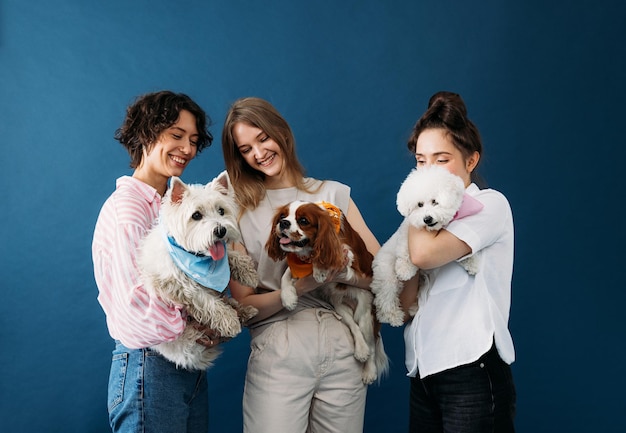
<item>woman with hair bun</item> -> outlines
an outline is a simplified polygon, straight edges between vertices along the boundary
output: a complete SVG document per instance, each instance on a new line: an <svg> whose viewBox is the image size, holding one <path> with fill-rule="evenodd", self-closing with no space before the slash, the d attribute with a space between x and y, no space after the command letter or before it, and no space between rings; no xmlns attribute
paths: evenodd
<svg viewBox="0 0 626 433"><path fill-rule="evenodd" d="M415 156L418 166L439 165L463 179L468 194L484 206L478 213L453 221L439 232L411 227L408 238L411 260L420 270L420 287L408 283L400 296L405 313L417 299L418 311L405 328L406 365L411 382L410 401L410 432L430 433L443 432L487 433L514 432L516 395L510 365L515 359L513 341L508 327L514 247L514 231L512 214L509 203L503 194L493 189L479 189L476 171L483 150L479 131L468 117L465 103L459 95L451 92L438 92L431 97L426 111L416 123L408 142L408 148ZM478 255L479 271L471 276L457 262L471 255Z"/></svg>

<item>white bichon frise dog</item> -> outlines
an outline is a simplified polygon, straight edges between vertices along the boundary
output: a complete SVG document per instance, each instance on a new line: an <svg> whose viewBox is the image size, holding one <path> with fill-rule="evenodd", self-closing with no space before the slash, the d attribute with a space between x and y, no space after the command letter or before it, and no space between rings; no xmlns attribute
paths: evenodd
<svg viewBox="0 0 626 433"><path fill-rule="evenodd" d="M138 263L145 286L164 301L184 307L187 313L202 325L207 325L224 337L234 337L242 331L242 323L257 314L256 308L249 306L245 307L223 293L231 277L250 287L257 287L258 277L252 260L249 256L227 249L227 243L241 239L237 223L237 209L228 177L223 173L206 185L187 185L175 176L171 178L170 187L163 198L158 224L146 235L140 246ZM204 370L211 366L222 350L218 347L206 347L195 342L203 337L203 333L189 324L178 339L152 347L179 367L190 370Z"/></svg>
<svg viewBox="0 0 626 433"><path fill-rule="evenodd" d="M403 286L403 282L409 280L417 273L418 269L410 260L408 245L408 236L409 226L424 227L428 230L435 231L444 227L456 217L465 199L472 203L464 216L476 213L482 209L482 204L465 194L465 187L461 178L448 172L445 168L435 165L413 169L402 184L397 195L397 208L401 215L405 217L399 228L383 245L374 258L373 265L373 277L371 288L375 296L374 302L378 319L382 323L388 323L393 326L401 326L404 322L404 314L401 308L398 296ZM472 276L477 272L477 257L471 256L459 262Z"/></svg>

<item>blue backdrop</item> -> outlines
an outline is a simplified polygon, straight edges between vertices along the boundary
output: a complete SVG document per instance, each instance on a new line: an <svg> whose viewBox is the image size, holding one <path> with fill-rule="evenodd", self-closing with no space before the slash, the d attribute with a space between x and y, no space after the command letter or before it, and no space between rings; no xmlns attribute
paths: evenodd
<svg viewBox="0 0 626 433"><path fill-rule="evenodd" d="M395 208L395 193L414 162L404 146L411 127L435 90L459 91L484 138L483 177L510 198L516 225L516 250L511 325L518 356L513 368L518 390L518 431L523 432L626 432L624 388L625 287L624 244L626 236L619 212L623 206L625 83L626 8L623 1L403 1L162 1L6 0L0 3L0 240L0 345L0 430L8 432L107 432L106 387L112 345L97 298L89 249L97 213L120 175L129 174L127 153L112 137L135 95L166 88L190 94L214 119L215 145L203 152L182 177L189 182L206 182L223 169L219 137L226 109L235 98L253 95L269 99L293 125L300 156L310 176L340 180L352 186L355 200L381 244L395 231L401 219ZM392 362L391 376L369 390L365 432L405 432L407 427L408 380L404 377L402 329L386 327L382 330ZM249 342L247 333L225 345L225 353L209 373L212 432L236 432L241 430L241 395Z"/></svg>

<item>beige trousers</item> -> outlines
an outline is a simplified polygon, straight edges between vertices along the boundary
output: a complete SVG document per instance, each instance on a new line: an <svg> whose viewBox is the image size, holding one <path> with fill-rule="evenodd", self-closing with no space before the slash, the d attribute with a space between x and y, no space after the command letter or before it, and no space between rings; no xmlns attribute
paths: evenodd
<svg viewBox="0 0 626 433"><path fill-rule="evenodd" d="M361 374L362 364L353 358L354 344L349 329L342 323L340 317L332 311L320 308L310 308L299 312L284 320L270 324L259 334L253 337L251 343L251 353L248 364L243 401L244 433L362 433L367 387L362 383Z"/></svg>

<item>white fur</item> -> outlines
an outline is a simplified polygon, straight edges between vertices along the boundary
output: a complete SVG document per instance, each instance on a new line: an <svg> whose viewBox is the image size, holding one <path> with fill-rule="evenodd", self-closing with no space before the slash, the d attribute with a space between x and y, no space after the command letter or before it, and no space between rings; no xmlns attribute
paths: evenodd
<svg viewBox="0 0 626 433"><path fill-rule="evenodd" d="M354 353L354 358L363 364L362 379L363 384L370 384L387 374L389 366L388 358L385 352L381 335L376 338L374 330L374 323L372 309L372 305L374 297L370 291L348 285L345 289L337 289L335 284L326 284L318 289L326 300L332 304L352 334L355 346ZM354 305L354 308L349 305Z"/></svg>
<svg viewBox="0 0 626 433"><path fill-rule="evenodd" d="M402 289L402 283L410 279L417 273L418 269L410 260L408 245L408 236L409 226L422 227L433 231L442 229L452 220L462 204L465 189L462 179L439 166L429 166L412 170L401 186L397 195L397 208L401 215L405 217L398 229L383 245L374 258L373 265L373 279L371 287L375 296L374 303L379 321L394 326L401 326L404 322L404 314L401 308L398 295ZM459 263L471 274L476 274L476 266L474 255ZM414 315L415 306L410 309Z"/></svg>
<svg viewBox="0 0 626 433"><path fill-rule="evenodd" d="M170 257L163 234L163 230L174 238L186 251L208 255L209 247L220 241L230 242L240 239L236 218L237 210L232 191L227 177L224 173L206 185L186 185L177 177L171 178L170 187L163 199L160 218L156 226L147 235L141 244L138 262L146 288L165 301L184 306L188 314L200 323L218 331L221 336L234 337L242 331L242 322L254 316L258 311L252 307L243 307L235 301L210 288L205 288L190 278L178 268ZM174 341L159 344L153 348L181 368L192 370L204 370L211 366L221 352L220 347L208 348L195 342L204 335L192 326L186 326L182 335ZM252 261L248 256L229 250L228 257L232 277L251 287L256 287L258 280Z"/></svg>

